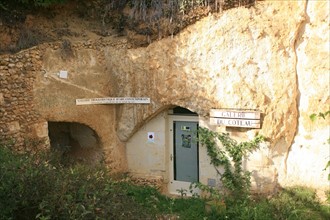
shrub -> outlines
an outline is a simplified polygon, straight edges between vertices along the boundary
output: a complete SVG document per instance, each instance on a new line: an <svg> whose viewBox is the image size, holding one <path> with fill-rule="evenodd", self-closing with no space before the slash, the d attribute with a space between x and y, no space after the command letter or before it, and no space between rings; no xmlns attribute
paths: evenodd
<svg viewBox="0 0 330 220"><path fill-rule="evenodd" d="M112 219L148 219L165 218L164 216L176 218L179 214L181 219L201 219L206 215L204 209L204 201L197 198L185 198L175 199L167 197L161 194L154 188L147 186L136 186L126 179L115 178L109 175L107 170L102 166L93 168L82 165L78 165L67 167L60 164L60 160L56 151L50 154L38 155L32 155L27 153L19 154L13 153L8 147L0 146L0 219Z"/></svg>
<svg viewBox="0 0 330 220"><path fill-rule="evenodd" d="M269 205L273 207L273 214L275 219L330 219L330 212L329 207L327 211L322 210L322 207L318 200L317 201L315 190L309 188L303 187L290 187L292 188L287 188L280 191L278 195L269 200Z"/></svg>
<svg viewBox="0 0 330 220"><path fill-rule="evenodd" d="M47 7L51 5L65 2L67 0L17 0L17 1L22 3L26 5L30 5L37 6Z"/></svg>
<svg viewBox="0 0 330 220"><path fill-rule="evenodd" d="M268 200L264 198L257 200L246 199L237 201L232 197L223 196L221 200L216 205L217 209L213 209L209 212L205 212L205 200L196 197L186 198L170 198L160 194L156 189L151 187L134 185L126 179L111 177L103 166L92 168L80 165L65 167L60 164L57 153L38 155L32 155L28 153L18 154L14 153L8 148L0 145L0 219L126 219L175 219L194 220L205 219L209 220L230 219L277 219L329 219L330 215L329 207L321 205L316 199L315 190L299 187L284 189L277 195Z"/></svg>
<svg viewBox="0 0 330 220"><path fill-rule="evenodd" d="M39 155L15 154L5 147L0 147L0 155L1 159L0 164L0 219L93 219L97 217L101 218L122 219L131 219L135 217L140 219L144 219L150 217L149 211L145 209L131 197L123 193L120 185L111 178L103 167L94 168L78 165L66 168L57 163L50 155Z"/></svg>

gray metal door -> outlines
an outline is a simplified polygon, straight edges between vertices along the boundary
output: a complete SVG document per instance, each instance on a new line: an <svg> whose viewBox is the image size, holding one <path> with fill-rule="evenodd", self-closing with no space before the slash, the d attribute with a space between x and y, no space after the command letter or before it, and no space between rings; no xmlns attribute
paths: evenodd
<svg viewBox="0 0 330 220"><path fill-rule="evenodd" d="M197 122L179 121L174 121L174 145L173 143L174 149L173 148L174 156L174 180L178 181L191 182L196 182L199 180L198 159L198 147L197 134L198 124Z"/></svg>

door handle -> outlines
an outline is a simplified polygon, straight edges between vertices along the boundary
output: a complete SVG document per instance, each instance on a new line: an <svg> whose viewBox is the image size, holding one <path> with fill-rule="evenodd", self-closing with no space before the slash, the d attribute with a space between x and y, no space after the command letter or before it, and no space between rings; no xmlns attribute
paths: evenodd
<svg viewBox="0 0 330 220"><path fill-rule="evenodd" d="M171 153L170 155L170 159L172 162L173 158L173 155Z"/></svg>

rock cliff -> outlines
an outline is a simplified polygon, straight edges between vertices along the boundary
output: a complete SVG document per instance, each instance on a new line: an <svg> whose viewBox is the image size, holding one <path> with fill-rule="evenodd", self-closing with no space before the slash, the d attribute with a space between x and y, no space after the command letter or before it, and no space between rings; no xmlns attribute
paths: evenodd
<svg viewBox="0 0 330 220"><path fill-rule="evenodd" d="M329 1L263 1L250 8L240 8L232 9L218 15L210 15L197 23L188 27L176 36L157 41L144 48L130 49L130 45L124 40L113 39L73 44L68 54L64 43L44 44L28 51L38 51L37 61L38 65L34 71L33 92L35 106L33 110L45 121L62 121L83 123L93 128L100 137L109 166L116 170L125 170L125 142L146 122L162 111L174 105L185 107L207 118L210 108L260 109L262 116L262 126L259 133L267 137L268 145L257 153L261 156L251 158L248 166L266 176L273 182L283 185L304 184L316 187L326 187L328 183L326 177L327 171L322 171L329 155L329 146L325 143L329 133L329 120L321 120L314 124L309 120L309 115L316 112L329 110ZM79 98L106 97L151 97L151 105L89 106L76 106L74 100ZM2 77L1 82L0 95L1 115L19 114L5 107L14 101ZM1 57L0 67L2 76L13 62L6 55ZM5 118L0 123L2 132L8 131L15 121ZM69 74L68 79L59 79L57 75L60 70L67 70ZM27 52L22 52L14 56L21 56Z"/></svg>

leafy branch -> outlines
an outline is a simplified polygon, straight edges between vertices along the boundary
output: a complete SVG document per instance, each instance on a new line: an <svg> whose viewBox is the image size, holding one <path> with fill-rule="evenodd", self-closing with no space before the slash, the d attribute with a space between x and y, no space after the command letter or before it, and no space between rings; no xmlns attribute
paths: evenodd
<svg viewBox="0 0 330 220"><path fill-rule="evenodd" d="M329 110L325 112L319 112L318 114L314 113L309 116L309 118L310 118L312 122L316 122L314 121L318 118L323 118L325 120L328 115L330 115L330 110ZM326 169L330 167L330 159L327 163L327 164L323 170L326 171ZM330 143L330 139L329 137L327 141L328 143L329 145ZM330 173L328 173L328 180L330 180Z"/></svg>
<svg viewBox="0 0 330 220"><path fill-rule="evenodd" d="M235 140L230 137L228 133L218 133L210 130L206 128L199 128L199 139L200 143L204 145L207 149L207 153L211 160L211 163L215 168L217 172L221 177L220 179L222 182L224 187L233 195L237 198L241 198L248 194L250 186L250 172L243 170L242 165L242 161L244 156L258 148L260 143L264 141L264 137L260 135L256 136L252 141L239 143ZM221 173L218 169L219 166L223 166L225 172ZM217 147L217 140L221 141L222 147ZM233 167L231 163L231 162L233 162Z"/></svg>
<svg viewBox="0 0 330 220"><path fill-rule="evenodd" d="M309 117L313 123L317 118L321 118L325 119L327 115L330 115L330 109L329 111L323 112L319 112L318 114L314 113L309 116Z"/></svg>

